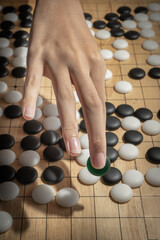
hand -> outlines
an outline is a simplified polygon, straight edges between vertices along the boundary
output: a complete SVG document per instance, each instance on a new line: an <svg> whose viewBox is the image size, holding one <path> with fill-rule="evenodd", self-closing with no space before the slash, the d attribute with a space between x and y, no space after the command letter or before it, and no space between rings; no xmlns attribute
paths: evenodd
<svg viewBox="0 0 160 240"><path fill-rule="evenodd" d="M24 89L24 96L22 104L23 116L25 119L30 120L34 117L37 98L40 86L41 79L43 75L51 79L55 93L62 128L62 132L67 151L71 155L75 156L80 154L81 150L78 133L78 127L76 121L76 106L72 88L72 84L74 85L81 103L85 120L87 130L89 137L89 147L92 166L98 169L104 167L106 160L106 141L105 132L106 120L105 97L105 65L99 49L86 24L79 0L44 0L39 0L36 5L30 39L30 43L28 51L27 72Z"/></svg>

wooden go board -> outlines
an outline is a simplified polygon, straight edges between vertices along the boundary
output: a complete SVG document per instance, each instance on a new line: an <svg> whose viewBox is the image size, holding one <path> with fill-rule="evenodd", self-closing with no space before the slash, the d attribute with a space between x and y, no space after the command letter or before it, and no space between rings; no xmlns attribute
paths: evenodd
<svg viewBox="0 0 160 240"><path fill-rule="evenodd" d="M71 208L63 208L57 205L55 199L50 203L46 205L40 205L35 203L32 199L31 194L34 187L39 184L43 183L41 179L41 174L44 169L52 164L43 159L43 151L46 146L42 145L37 151L41 157L40 163L35 167L38 172L38 177L35 183L25 186L20 184L14 180L20 187L20 194L15 200L7 202L0 201L0 210L9 212L13 218L13 225L11 229L5 233L0 235L0 240L26 240L30 239L34 240L70 240L96 240L147 240L160 239L160 188L150 186L145 180L141 187L133 190L133 197L128 203L122 204L118 204L112 201L110 197L110 193L111 187L105 185L100 181L94 185L88 186L81 184L77 178L78 173L82 167L78 165L74 158L65 153L62 160L53 164L62 167L65 176L62 182L53 186L55 192L64 187L73 187L80 193L80 199L77 205ZM145 39L140 38L135 41L127 40L129 44L127 49L131 55L129 60L122 62L113 59L105 61L107 68L113 72L112 80L106 81L106 101L112 102L116 106L123 103L129 104L135 109L142 107L150 108L154 115L153 119L157 120L157 114L160 104L160 79L152 79L147 75L141 80L134 80L128 77L128 72L135 67L141 67L147 74L151 66L146 63L147 57L152 54L160 54L160 48L154 51L149 52L143 49L141 45ZM113 12L117 12L118 7L125 5L130 7L133 11L138 6L146 6L153 0L133 0L129 1L123 0L82 0L83 11L90 13L93 17L92 22L98 19L103 20L106 13ZM153 146L160 146L160 136L149 136L143 133L144 140L138 147L140 153L137 159L132 161L124 161L119 158L112 166L117 167L123 173L129 169L136 169L140 171L145 175L147 170L155 165L148 162L145 158L146 151ZM22 151L20 144L21 139L26 135L23 131L23 125L25 121L22 117L12 120L8 119L3 115L0 119L0 134L4 133L8 133L14 136L16 142L12 149L16 154L17 158L12 166L17 170L21 167L18 161L18 157ZM39 94L44 100L42 107L48 103L56 103L54 92L50 80L43 77ZM24 79L16 79L9 74L8 76L0 79L8 84L9 90L14 89L23 92ZM114 89L115 82L125 80L130 82L133 86L133 90L127 94L119 94ZM117 51L111 45L116 38L112 37L106 40L95 39L100 49L108 49L113 52ZM11 5L17 8L22 4L28 4L34 7L35 2L31 0L25 1L16 1L1 0L1 6ZM160 23L153 22L153 30L157 33L153 39L160 43ZM119 138L119 143L114 147L118 150L123 143L122 138L125 131L121 128L115 131ZM0 106L4 109L7 105L4 100L2 95L0 95ZM14 32L20 29L19 21L17 22ZM10 73L13 68L10 58L10 63L8 67ZM0 19L2 22L2 13L0 13ZM13 39L10 45L13 48ZM79 102L77 111L81 106ZM79 132L80 137L83 133ZM36 135L40 137L41 133ZM135 29L139 32L141 30ZM44 115L41 119L43 121Z"/></svg>

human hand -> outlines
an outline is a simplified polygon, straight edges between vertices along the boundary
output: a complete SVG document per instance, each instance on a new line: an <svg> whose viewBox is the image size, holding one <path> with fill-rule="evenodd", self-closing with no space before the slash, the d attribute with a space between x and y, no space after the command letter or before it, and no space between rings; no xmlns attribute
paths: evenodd
<svg viewBox="0 0 160 240"><path fill-rule="evenodd" d="M89 145L91 162L93 166L98 169L104 167L106 160L106 139L105 134L106 120L105 97L105 65L99 49L86 24L79 0L56 0L52 1L48 0L39 0L36 5L30 39L30 43L28 51L27 72L24 89L24 96L22 104L23 117L29 121L34 117L37 98L40 86L41 79L43 75L51 79L56 97L57 104L59 115L61 122L62 132L67 151L71 155L75 156L80 154L81 150L78 133L78 127L76 121L76 106L72 88L72 83L75 87L79 98L81 102L89 140Z"/></svg>

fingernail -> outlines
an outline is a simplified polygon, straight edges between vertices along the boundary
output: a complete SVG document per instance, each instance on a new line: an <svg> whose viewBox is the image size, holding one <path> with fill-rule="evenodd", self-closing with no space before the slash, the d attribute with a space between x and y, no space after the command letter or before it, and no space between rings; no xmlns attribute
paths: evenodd
<svg viewBox="0 0 160 240"><path fill-rule="evenodd" d="M105 158L104 153L100 153L96 154L93 158L93 162L92 160L93 166L94 167L98 169L103 168L104 167L106 163L106 159Z"/></svg>
<svg viewBox="0 0 160 240"><path fill-rule="evenodd" d="M76 137L72 137L69 141L69 148L70 152L74 154L81 153L81 148L79 139Z"/></svg>
<svg viewBox="0 0 160 240"><path fill-rule="evenodd" d="M25 108L24 115L25 116L30 118L34 117L34 110L32 106L29 106Z"/></svg>

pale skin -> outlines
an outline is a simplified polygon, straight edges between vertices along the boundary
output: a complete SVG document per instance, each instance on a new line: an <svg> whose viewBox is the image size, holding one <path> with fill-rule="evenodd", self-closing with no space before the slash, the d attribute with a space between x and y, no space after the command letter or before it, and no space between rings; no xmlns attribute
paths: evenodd
<svg viewBox="0 0 160 240"><path fill-rule="evenodd" d="M106 160L106 140L105 133L106 119L105 96L105 82L104 80L106 68L99 49L85 21L81 5L79 0L37 0L36 9L34 15L29 47L27 65L27 74L24 89L24 97L22 103L23 116L26 120L30 120L34 118L37 98L42 77L45 76L51 79L53 85L62 129L62 133L65 143L67 151L70 155L75 156L79 155L81 151L76 116L76 105L73 93L72 84L74 85L81 103L89 139L89 146L91 162L94 168L100 169L104 167Z"/></svg>

